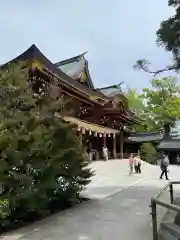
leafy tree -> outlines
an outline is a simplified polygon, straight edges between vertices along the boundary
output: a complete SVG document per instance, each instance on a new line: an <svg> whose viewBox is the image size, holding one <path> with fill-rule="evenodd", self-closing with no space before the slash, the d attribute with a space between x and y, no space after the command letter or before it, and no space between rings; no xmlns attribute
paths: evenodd
<svg viewBox="0 0 180 240"><path fill-rule="evenodd" d="M79 199L79 194L85 185L89 183L89 178L93 175L88 166L88 161L85 156L85 152L76 136L76 131L73 126L63 121L62 115L64 111L64 104L62 104L62 99L57 100L52 91L57 86L54 80L52 86L44 86L41 90L41 94L37 95L33 94L32 87L33 82L28 81L29 77L29 72L24 64L11 65L5 69L0 71L0 184L0 204L1 208L0 215L0 227L8 226L28 219L43 215L56 205L62 206L65 204L73 203ZM56 115L59 110L60 114Z"/></svg>
<svg viewBox="0 0 180 240"><path fill-rule="evenodd" d="M143 112L145 108L142 98L139 97L139 95L135 89L132 89L128 88L125 94L128 100L128 104L130 109L134 112L135 112L136 116L138 117L142 117Z"/></svg>
<svg viewBox="0 0 180 240"><path fill-rule="evenodd" d="M151 81L152 87L151 89L147 88L143 89L143 92L141 96L146 102L146 110L145 108L146 113L154 126L154 128L159 129L163 127L164 126L174 126L176 122L180 119L180 112L179 108L180 100L180 88L177 84L177 79L175 78L170 77L167 77L159 79L154 79Z"/></svg>
<svg viewBox="0 0 180 240"><path fill-rule="evenodd" d="M141 119L141 124L135 124L133 125L133 129L137 132L143 132L152 131L156 131L157 129L156 124L155 126L154 121L150 116L148 107L147 102L141 92L139 95L136 90L130 89L128 89L126 93L126 98L127 96L129 106L136 115L137 116Z"/></svg>
<svg viewBox="0 0 180 240"><path fill-rule="evenodd" d="M139 95L135 90L127 89L126 96L128 100L129 106L136 114L140 118L142 119L141 125L137 125L133 126L135 130L139 132L146 131L156 131L162 129L165 125L166 127L170 126L174 127L180 119L180 112L179 108L180 102L180 87L177 85L178 81L176 78L170 77L163 78L159 78L151 80L151 88L147 88L143 89Z"/></svg>
<svg viewBox="0 0 180 240"><path fill-rule="evenodd" d="M131 127L137 132L143 132L147 130L147 119L145 113L144 115L146 107L145 106L142 98L140 98L140 96L135 89L130 89L129 87L125 93L125 95L128 101L128 107L134 112L137 117L141 119L141 124L135 124Z"/></svg>

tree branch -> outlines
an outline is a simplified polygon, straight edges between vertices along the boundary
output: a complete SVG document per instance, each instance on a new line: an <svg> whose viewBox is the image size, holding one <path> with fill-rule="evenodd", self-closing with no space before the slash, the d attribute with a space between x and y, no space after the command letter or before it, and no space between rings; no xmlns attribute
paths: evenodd
<svg viewBox="0 0 180 240"><path fill-rule="evenodd" d="M157 75L164 72L173 70L177 71L177 69L175 65L171 65L161 69L154 71L150 70L148 66L150 65L150 62L149 61L145 59L140 59L142 60L138 60L134 66L133 64L133 68L136 70L142 70L148 73L153 74L154 74L155 77Z"/></svg>

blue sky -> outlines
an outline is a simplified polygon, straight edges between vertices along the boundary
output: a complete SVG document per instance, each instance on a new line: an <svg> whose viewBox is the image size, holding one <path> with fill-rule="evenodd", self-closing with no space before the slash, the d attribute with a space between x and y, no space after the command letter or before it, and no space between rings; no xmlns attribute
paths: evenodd
<svg viewBox="0 0 180 240"><path fill-rule="evenodd" d="M157 48L155 42L156 37L155 33L159 26L161 20L165 19L172 14L172 9L167 6L167 0L154 0L150 1L144 0L129 1L115 0L98 1L92 0L68 0L64 1L58 0L33 0L29 1L19 0L1 0L0 5L0 31L1 35L0 40L0 62L1 64L13 58L28 48L33 43L37 45L40 49L51 61L56 62L76 55L88 50L86 57L89 62L89 66L91 75L96 87L102 87L124 81L124 86L128 86L139 90L144 87L148 87L151 76L145 73L134 71L132 67L136 60L145 57L152 61L152 68L162 67L171 62L171 55L167 53L162 49Z"/></svg>

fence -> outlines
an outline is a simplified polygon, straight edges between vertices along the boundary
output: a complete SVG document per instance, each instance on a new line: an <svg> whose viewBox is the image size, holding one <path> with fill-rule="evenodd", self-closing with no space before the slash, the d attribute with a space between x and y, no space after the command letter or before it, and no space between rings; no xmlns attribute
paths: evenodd
<svg viewBox="0 0 180 240"><path fill-rule="evenodd" d="M180 182L178 181L173 181L175 182L170 182L162 189L161 190L156 196L151 199L151 206L150 204L151 210L152 220L153 236L153 240L158 240L158 235L157 218L157 205L164 207L168 210L172 210L180 214L180 206L174 204L174 190L173 186L179 184L180 184ZM168 189L169 187L170 199L170 204L164 201L160 200L159 199L164 192L164 191ZM180 236L177 232L172 235L178 235L176 236L178 240L180 239Z"/></svg>

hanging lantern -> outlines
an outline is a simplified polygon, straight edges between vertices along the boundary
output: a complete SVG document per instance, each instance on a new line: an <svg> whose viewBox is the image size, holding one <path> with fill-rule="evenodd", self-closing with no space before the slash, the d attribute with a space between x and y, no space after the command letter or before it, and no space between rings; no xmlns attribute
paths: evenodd
<svg viewBox="0 0 180 240"><path fill-rule="evenodd" d="M109 132L108 137L111 137L111 134Z"/></svg>
<svg viewBox="0 0 180 240"><path fill-rule="evenodd" d="M92 131L90 129L89 133L90 137L92 135Z"/></svg>
<svg viewBox="0 0 180 240"><path fill-rule="evenodd" d="M106 134L103 134L103 137L106 138Z"/></svg>
<svg viewBox="0 0 180 240"><path fill-rule="evenodd" d="M97 132L94 132L94 137L97 137Z"/></svg>
<svg viewBox="0 0 180 240"><path fill-rule="evenodd" d="M99 135L100 139L102 136L101 132Z"/></svg>
<svg viewBox="0 0 180 240"><path fill-rule="evenodd" d="M79 126L77 130L79 133L81 130L81 128Z"/></svg>
<svg viewBox="0 0 180 240"><path fill-rule="evenodd" d="M82 132L82 134L85 134L85 129L83 127Z"/></svg>

